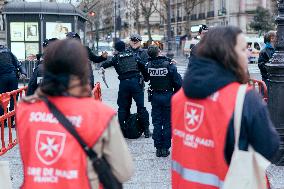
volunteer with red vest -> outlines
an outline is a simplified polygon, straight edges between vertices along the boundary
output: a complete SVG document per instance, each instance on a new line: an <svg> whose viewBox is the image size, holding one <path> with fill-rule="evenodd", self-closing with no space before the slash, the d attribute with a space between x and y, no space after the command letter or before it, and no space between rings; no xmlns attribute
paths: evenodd
<svg viewBox="0 0 284 189"><path fill-rule="evenodd" d="M247 83L248 79L247 52L246 43L244 35L240 29L236 27L217 27L209 30L208 32L200 42L197 51L197 57L195 57L184 78L183 88L172 97L172 133L173 137L172 152L172 189L214 189L221 188L226 175L234 148L234 137L233 114L238 87L243 83ZM239 146L240 150L247 150L249 145L266 158L271 160L277 151L279 146L279 137L272 123L266 106L260 96L253 90L249 88L246 93L243 108Z"/></svg>
<svg viewBox="0 0 284 189"><path fill-rule="evenodd" d="M91 92L89 82L89 70L86 50L77 40L65 40L52 43L47 49L45 53L44 76L43 81L40 87L33 96L29 96L20 103L17 109L17 130L21 155L24 168L24 181L21 189L62 189L81 189L99 188L99 182L97 174L94 171L90 161L76 139L57 121L44 102L40 100L40 97L45 96L69 119L76 128L76 130L88 145L92 147L99 157L103 156L108 162L113 173L120 182L124 182L129 179L133 172L133 163L125 141L123 137L113 109L95 100L90 96Z"/></svg>

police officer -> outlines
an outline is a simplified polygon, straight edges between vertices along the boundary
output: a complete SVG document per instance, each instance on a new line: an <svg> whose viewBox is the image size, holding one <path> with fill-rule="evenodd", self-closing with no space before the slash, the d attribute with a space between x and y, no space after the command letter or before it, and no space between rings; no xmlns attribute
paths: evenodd
<svg viewBox="0 0 284 189"><path fill-rule="evenodd" d="M146 49L142 49L141 47L142 37L138 34L134 34L136 33L130 35L129 49L128 47L127 50L131 51L140 61L142 64L146 64L148 61L149 57ZM145 130L144 135L145 133L145 137L150 137L149 123L148 116L149 118L148 113L145 108L145 110L140 112L141 120L145 120L143 124L144 124ZM143 72L141 72L142 74L140 78L140 82L144 89L144 83ZM142 95L141 94L140 98L144 98L144 92L142 97ZM144 107L144 103L143 101L143 105ZM143 99L139 100L142 101L142 100Z"/></svg>
<svg viewBox="0 0 284 189"><path fill-rule="evenodd" d="M188 65L190 65L192 61L192 60L196 55L196 50L199 45L199 42L192 47L190 52L189 63ZM199 32L198 32L200 39L201 40L208 31L208 26L203 24L199 29Z"/></svg>
<svg viewBox="0 0 284 189"><path fill-rule="evenodd" d="M101 56L96 56L91 50L88 46L85 46L86 49L88 54L88 57L90 61L89 60L90 74L90 81L91 89L95 88L94 87L94 78L93 71L91 63L91 61L95 63L100 63L106 60L107 60L108 53L107 52L103 52ZM80 36L75 32L68 32L66 35L67 39L76 39L81 41Z"/></svg>
<svg viewBox="0 0 284 189"><path fill-rule="evenodd" d="M130 36L130 40L129 45L131 46L127 49L133 52L137 56L141 59L142 63L146 64L148 61L149 55L148 57L147 50L141 48L141 44L142 38L139 34L133 34Z"/></svg>
<svg viewBox="0 0 284 189"><path fill-rule="evenodd" d="M50 39L45 39L42 45L43 49L43 54L38 54L36 55L37 59L37 66L36 66L30 79L28 84L27 95L32 95L38 87L41 82L41 81L43 77L43 64L44 62L43 55L46 48L51 42L58 40L57 38L52 38Z"/></svg>
<svg viewBox="0 0 284 189"><path fill-rule="evenodd" d="M153 135L154 145L156 149L156 157L166 157L170 154L169 149L171 146L171 96L181 88L182 82L181 75L177 71L175 64L173 64L171 59L163 56L159 56L160 51L158 47L151 45L148 49L148 54L150 57L149 61L146 65L147 71L147 77L144 77L146 81L150 80L149 100L152 106L152 121L154 128Z"/></svg>
<svg viewBox="0 0 284 189"><path fill-rule="evenodd" d="M7 92L9 92L18 88L18 79L25 79L26 77L26 73L23 67L21 67L15 55L6 47L0 44L0 94ZM14 108L14 101L11 97L9 110L12 111ZM4 114L4 110L0 105L0 116Z"/></svg>
<svg viewBox="0 0 284 189"><path fill-rule="evenodd" d="M118 74L118 78L120 81L118 95L117 103L119 108L118 109L118 116L121 127L124 125L130 114L130 109L133 98L136 103L138 116L141 123L145 129L144 134L146 138L150 138L149 127L149 115L144 105L144 94L143 83L141 83L141 72L145 73L145 66L137 55L128 49L127 51L125 48L125 43L121 41L115 42L115 49L117 52L115 56L109 61L104 62L101 66L103 69L113 66Z"/></svg>

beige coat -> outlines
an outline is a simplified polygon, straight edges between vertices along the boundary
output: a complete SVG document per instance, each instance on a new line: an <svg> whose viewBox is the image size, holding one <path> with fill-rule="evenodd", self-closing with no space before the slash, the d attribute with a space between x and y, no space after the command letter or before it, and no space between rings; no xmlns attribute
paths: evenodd
<svg viewBox="0 0 284 189"><path fill-rule="evenodd" d="M109 163L112 169L113 173L120 182L124 182L130 179L134 171L133 162L125 140L120 129L116 116L114 116L110 122L107 128L94 146L93 148L100 158L103 155ZM90 183L92 189L99 189L99 182L97 174L95 173L90 160L88 160L88 175Z"/></svg>

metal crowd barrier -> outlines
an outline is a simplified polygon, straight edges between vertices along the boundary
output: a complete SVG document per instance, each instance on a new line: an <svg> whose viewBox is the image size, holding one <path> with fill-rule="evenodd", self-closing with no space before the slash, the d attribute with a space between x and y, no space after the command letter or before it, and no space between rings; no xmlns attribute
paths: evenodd
<svg viewBox="0 0 284 189"><path fill-rule="evenodd" d="M252 79L251 80L250 78L249 83L254 89L258 90L259 94L261 94L263 96L263 100L266 102L268 102L268 94L267 87L264 81Z"/></svg>
<svg viewBox="0 0 284 189"><path fill-rule="evenodd" d="M92 94L96 100L98 100L102 101L102 95L101 91L100 82L97 82L94 87L93 92L92 90Z"/></svg>
<svg viewBox="0 0 284 189"><path fill-rule="evenodd" d="M4 110L4 114L0 116L1 137L0 156L7 152L10 149L14 147L17 143L16 135L13 139L13 134L12 130L16 128L13 127L12 119L15 115L16 110L17 106L17 99L22 97L25 93L26 95L27 86L13 91L0 94L0 105L3 109ZM12 111L8 111L8 107L11 97L14 102L14 108ZM8 142L5 138L5 120L8 127Z"/></svg>

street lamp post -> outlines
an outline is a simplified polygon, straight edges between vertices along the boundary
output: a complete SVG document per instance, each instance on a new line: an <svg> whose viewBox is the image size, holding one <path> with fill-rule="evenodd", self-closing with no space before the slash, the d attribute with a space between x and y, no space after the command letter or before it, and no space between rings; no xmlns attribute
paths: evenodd
<svg viewBox="0 0 284 189"><path fill-rule="evenodd" d="M170 21L171 17L171 8L170 4L171 0L167 0L167 49L168 53L167 51L167 56L172 58L174 56L172 52L171 37L171 19Z"/></svg>
<svg viewBox="0 0 284 189"><path fill-rule="evenodd" d="M284 90L284 0L278 0L278 15L276 19L277 29L277 41L275 47L275 52L270 62L266 64L266 68L268 72L268 91L269 97L268 102L268 106L272 120L280 136L281 140L280 148L279 153L274 162L278 165L284 165L284 159L283 155L284 149L284 145L283 141L284 137L284 102L283 98Z"/></svg>

